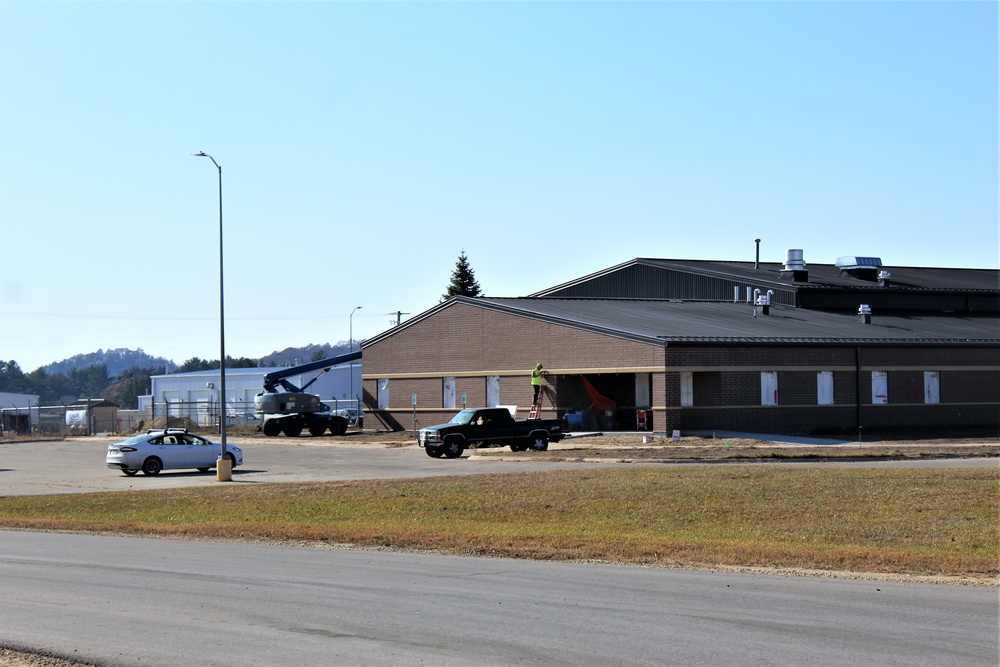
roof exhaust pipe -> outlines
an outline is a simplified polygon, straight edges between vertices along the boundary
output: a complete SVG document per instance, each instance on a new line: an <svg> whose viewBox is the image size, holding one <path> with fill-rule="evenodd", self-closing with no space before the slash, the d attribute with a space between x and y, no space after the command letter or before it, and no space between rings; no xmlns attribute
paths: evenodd
<svg viewBox="0 0 1000 667"><path fill-rule="evenodd" d="M755 270L759 270L760 245L761 238L755 239L756 248L755 263L755 267L754 265Z"/></svg>

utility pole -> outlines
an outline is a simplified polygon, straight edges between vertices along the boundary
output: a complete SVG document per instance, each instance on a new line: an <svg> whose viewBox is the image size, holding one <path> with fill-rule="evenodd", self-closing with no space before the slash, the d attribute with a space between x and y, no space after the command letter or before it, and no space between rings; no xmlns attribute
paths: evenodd
<svg viewBox="0 0 1000 667"><path fill-rule="evenodd" d="M395 319L391 322L396 326L401 325L401 316L410 314L412 313L397 311L395 313ZM389 315L393 315L393 313L389 313Z"/></svg>

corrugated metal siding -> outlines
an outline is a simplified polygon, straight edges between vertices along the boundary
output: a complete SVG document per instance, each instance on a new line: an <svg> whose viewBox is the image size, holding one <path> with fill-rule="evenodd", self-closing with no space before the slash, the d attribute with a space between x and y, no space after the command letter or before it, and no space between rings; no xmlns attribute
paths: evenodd
<svg viewBox="0 0 1000 667"><path fill-rule="evenodd" d="M747 288L759 288L766 294L768 287L751 283L686 272L670 270L642 265L632 265L585 282L574 284L547 294L548 297L595 298L664 299L715 301L734 301L734 288L739 288L739 301L745 301ZM795 289L776 289L771 303L792 306L796 305Z"/></svg>

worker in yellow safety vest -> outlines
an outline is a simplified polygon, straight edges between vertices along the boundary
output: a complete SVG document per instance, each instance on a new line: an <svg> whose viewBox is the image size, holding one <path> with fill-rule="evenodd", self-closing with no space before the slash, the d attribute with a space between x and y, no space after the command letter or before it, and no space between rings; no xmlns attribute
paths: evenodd
<svg viewBox="0 0 1000 667"><path fill-rule="evenodd" d="M547 373L543 369L543 365L539 362L531 373L531 383L534 392L533 401L533 405L537 405L542 382L542 377Z"/></svg>

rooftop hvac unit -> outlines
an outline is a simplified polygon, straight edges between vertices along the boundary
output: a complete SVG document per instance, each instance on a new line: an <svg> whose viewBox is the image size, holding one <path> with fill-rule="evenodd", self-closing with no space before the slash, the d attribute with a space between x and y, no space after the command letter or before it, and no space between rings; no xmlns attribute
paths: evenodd
<svg viewBox="0 0 1000 667"><path fill-rule="evenodd" d="M880 258L876 257L843 256L836 259L836 265L839 269L841 273L847 273L857 279L872 282L878 281L882 262Z"/></svg>

